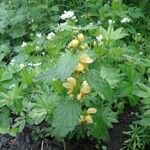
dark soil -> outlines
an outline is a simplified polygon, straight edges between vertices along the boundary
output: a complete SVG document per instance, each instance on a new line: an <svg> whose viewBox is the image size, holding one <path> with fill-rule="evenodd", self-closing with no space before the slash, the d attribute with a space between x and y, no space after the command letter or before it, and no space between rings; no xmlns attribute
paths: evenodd
<svg viewBox="0 0 150 150"><path fill-rule="evenodd" d="M56 142L58 141L47 139L42 140L44 141L35 141L31 136L32 130L28 128L25 128L22 133L19 134L14 138L8 135L0 135L0 150L63 150L63 148L62 143ZM119 123L114 125L114 126L109 132L110 137L108 142L107 143L103 143L107 146L107 150L120 150L122 143L125 139L125 136L122 132L128 129L129 124L131 124L136 118L136 117L135 113L138 112L138 107L132 108L128 108L128 106L124 112L125 113L120 114L119 117ZM67 146L67 150L101 150L101 148L98 148L95 141L91 141L87 139L86 140L74 141L70 141L66 144ZM150 148L148 145L146 149L147 150L149 150Z"/></svg>
<svg viewBox="0 0 150 150"><path fill-rule="evenodd" d="M122 144L125 139L125 134L124 136L123 131L126 131L128 128L131 123L132 125L133 120L134 122L136 118L136 114L138 111L138 107L131 108L127 107L122 114L119 115L119 123L114 125L112 129L111 128L109 132L110 138L110 139L108 143L107 142L107 146L108 150L120 150Z"/></svg>

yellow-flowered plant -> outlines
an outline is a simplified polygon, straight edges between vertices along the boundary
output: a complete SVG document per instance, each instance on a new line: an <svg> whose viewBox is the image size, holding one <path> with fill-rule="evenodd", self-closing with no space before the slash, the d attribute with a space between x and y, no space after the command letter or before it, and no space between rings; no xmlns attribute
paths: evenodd
<svg viewBox="0 0 150 150"><path fill-rule="evenodd" d="M74 39L68 44L68 48L78 49L78 48L82 50L84 50L86 47L86 45L81 45L81 44L84 39L84 36L81 32L80 35L79 33L75 39Z"/></svg>
<svg viewBox="0 0 150 150"><path fill-rule="evenodd" d="M88 83L86 82L88 81L83 81L82 86L80 90L80 92L77 96L77 99L80 100L86 95L91 92L91 89Z"/></svg>
<svg viewBox="0 0 150 150"><path fill-rule="evenodd" d="M94 114L98 111L97 110L96 108L90 108L86 111L88 115L89 114Z"/></svg>
<svg viewBox="0 0 150 150"><path fill-rule="evenodd" d="M82 72L83 72L83 69L84 71L87 66L87 64L91 64L93 61L87 54L83 54L80 56L80 60L75 69L75 71Z"/></svg>
<svg viewBox="0 0 150 150"><path fill-rule="evenodd" d="M80 123L87 122L85 123L89 124L93 123L93 120L92 115L96 113L97 111L97 109L95 108L90 108L86 111L86 115L84 116L85 115L80 115L79 123L80 121Z"/></svg>
<svg viewBox="0 0 150 150"><path fill-rule="evenodd" d="M72 77L68 77L67 80L67 82L63 83L63 85L67 90L68 88L68 90L67 94L71 96L74 89L76 85L76 79Z"/></svg>

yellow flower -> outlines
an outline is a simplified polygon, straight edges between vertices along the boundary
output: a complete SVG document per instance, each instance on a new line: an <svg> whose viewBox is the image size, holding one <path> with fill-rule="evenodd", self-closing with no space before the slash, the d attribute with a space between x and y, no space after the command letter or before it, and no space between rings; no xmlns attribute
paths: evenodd
<svg viewBox="0 0 150 150"><path fill-rule="evenodd" d="M95 114L97 111L97 109L95 108L89 108L87 111L88 114Z"/></svg>
<svg viewBox="0 0 150 150"><path fill-rule="evenodd" d="M85 115L85 121L89 124L93 123L93 119L92 119L91 115L87 115L86 117Z"/></svg>
<svg viewBox="0 0 150 150"><path fill-rule="evenodd" d="M77 96L77 100L81 100L83 97L84 95L81 91Z"/></svg>
<svg viewBox="0 0 150 150"><path fill-rule="evenodd" d="M86 54L80 56L80 60L75 69L75 71L81 72L86 68L86 64L89 64L93 62L93 60Z"/></svg>
<svg viewBox="0 0 150 150"><path fill-rule="evenodd" d="M68 95L71 95L72 91L73 93L74 88L76 85L76 79L75 79L72 77L68 77L67 80L67 82L63 83L63 86L70 91L67 92Z"/></svg>
<svg viewBox="0 0 150 150"><path fill-rule="evenodd" d="M71 41L68 46L70 48L75 48L73 49L77 48L78 48L78 47L80 43L81 42L77 39L75 39Z"/></svg>
<svg viewBox="0 0 150 150"><path fill-rule="evenodd" d="M85 68L83 64L79 63L78 63L75 69L75 70L80 72L84 70L84 68Z"/></svg>
<svg viewBox="0 0 150 150"><path fill-rule="evenodd" d="M82 86L80 91L84 94L87 94L91 92L91 89L86 80L84 82L83 80Z"/></svg>
<svg viewBox="0 0 150 150"><path fill-rule="evenodd" d="M83 45L80 45L79 49L84 50L87 48Z"/></svg>
<svg viewBox="0 0 150 150"><path fill-rule="evenodd" d="M81 32L80 35L79 33L77 37L80 42L84 40L84 36Z"/></svg>
<svg viewBox="0 0 150 150"><path fill-rule="evenodd" d="M80 61L81 63L85 64L89 64L93 62L93 60L86 54L82 55L81 54Z"/></svg>
<svg viewBox="0 0 150 150"><path fill-rule="evenodd" d="M83 81L82 86L80 90L80 92L77 96L77 99L80 100L87 94L91 92L91 89L87 82L88 81Z"/></svg>

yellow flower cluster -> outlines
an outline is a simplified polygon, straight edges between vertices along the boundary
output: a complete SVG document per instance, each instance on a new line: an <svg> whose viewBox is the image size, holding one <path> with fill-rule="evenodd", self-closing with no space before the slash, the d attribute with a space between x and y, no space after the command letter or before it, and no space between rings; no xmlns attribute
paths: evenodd
<svg viewBox="0 0 150 150"><path fill-rule="evenodd" d="M68 77L70 78L67 78L67 82L63 83L63 85L67 90L68 88L68 90L67 94L71 96L72 93L76 85L76 79L72 77Z"/></svg>
<svg viewBox="0 0 150 150"><path fill-rule="evenodd" d="M81 92L77 95L77 99L80 100L87 94L91 92L91 89L87 82L88 81L83 81L80 91Z"/></svg>
<svg viewBox="0 0 150 150"><path fill-rule="evenodd" d="M80 60L75 69L75 71L82 72L84 72L82 71L86 68L87 64L89 64L93 62L93 60L86 54L84 54L80 56Z"/></svg>
<svg viewBox="0 0 150 150"><path fill-rule="evenodd" d="M83 50L88 47L87 45L83 45L81 44L84 39L84 35L81 33L79 34L78 34L76 38L71 41L68 45L68 48L79 49Z"/></svg>
<svg viewBox="0 0 150 150"><path fill-rule="evenodd" d="M93 114L94 114L98 111L97 110L96 108L90 108L86 111L86 115L84 116L85 115L80 115L79 123L80 121L80 123L85 122L89 124L93 123L92 113Z"/></svg>
<svg viewBox="0 0 150 150"><path fill-rule="evenodd" d="M78 101L79 101L85 97L83 96L85 96L91 92L91 89L89 85L86 80L83 81L80 88L78 88L78 84L76 79L72 77L68 77L67 80L67 82L63 83L63 87L64 87L68 90L67 94L72 97L73 96L75 96ZM86 53L82 53L80 56L80 58L79 62L75 68L74 73L77 73L76 75L78 76L78 72L84 72L85 69L87 69L87 65L92 63L93 61ZM82 43L84 39L84 35L81 33L79 34L78 34L76 38L71 41L68 46L68 48L77 49L85 50L87 47L87 45L83 45ZM80 115L79 123L86 122L88 124L92 123L93 121L92 115L96 113L97 111L97 109L95 108L91 108L87 109L84 115Z"/></svg>

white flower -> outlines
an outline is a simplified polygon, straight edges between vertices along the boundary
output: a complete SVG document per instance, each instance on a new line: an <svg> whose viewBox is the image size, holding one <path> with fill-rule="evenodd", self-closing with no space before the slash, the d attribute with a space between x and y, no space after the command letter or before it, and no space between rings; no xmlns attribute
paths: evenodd
<svg viewBox="0 0 150 150"><path fill-rule="evenodd" d="M27 65L33 67L37 67L41 65L43 63L41 62L34 63L30 62L32 63L27 63Z"/></svg>
<svg viewBox="0 0 150 150"><path fill-rule="evenodd" d="M38 46L36 46L36 50L39 50L41 48Z"/></svg>
<svg viewBox="0 0 150 150"><path fill-rule="evenodd" d="M14 58L10 61L10 65L12 65L13 66L16 60Z"/></svg>
<svg viewBox="0 0 150 150"><path fill-rule="evenodd" d="M20 64L20 67L21 69L25 67L25 65L24 64Z"/></svg>
<svg viewBox="0 0 150 150"><path fill-rule="evenodd" d="M54 38L55 37L55 33L51 32L50 32L47 37L47 40L50 40Z"/></svg>
<svg viewBox="0 0 150 150"><path fill-rule="evenodd" d="M65 27L68 25L67 22L62 23L58 24L58 25L55 29L56 32L65 30Z"/></svg>
<svg viewBox="0 0 150 150"><path fill-rule="evenodd" d="M22 47L26 47L27 45L26 41L25 43L24 41L21 46Z"/></svg>
<svg viewBox="0 0 150 150"><path fill-rule="evenodd" d="M11 89L15 87L17 85L13 84L9 86L9 89Z"/></svg>
<svg viewBox="0 0 150 150"><path fill-rule="evenodd" d="M64 11L64 15L63 13L60 17L62 20L71 19L76 19L76 17L74 15L74 11Z"/></svg>
<svg viewBox="0 0 150 150"><path fill-rule="evenodd" d="M126 23L130 22L130 18L127 17L123 18L120 22L122 23Z"/></svg>
<svg viewBox="0 0 150 150"><path fill-rule="evenodd" d="M45 54L45 52L42 52L43 57Z"/></svg>
<svg viewBox="0 0 150 150"><path fill-rule="evenodd" d="M36 36L39 38L41 38L42 34L41 33L37 33Z"/></svg>
<svg viewBox="0 0 150 150"><path fill-rule="evenodd" d="M96 38L98 42L98 45L102 45L103 43L102 39L103 41L103 36L101 35L97 36Z"/></svg>
<svg viewBox="0 0 150 150"><path fill-rule="evenodd" d="M139 51L139 55L143 55L143 54L142 50L140 53Z"/></svg>
<svg viewBox="0 0 150 150"><path fill-rule="evenodd" d="M110 25L115 23L116 22L111 19L108 20L109 25Z"/></svg>
<svg viewBox="0 0 150 150"><path fill-rule="evenodd" d="M38 64L38 62L34 64L31 64L35 67L37 67L41 65L43 63L39 62Z"/></svg>
<svg viewBox="0 0 150 150"><path fill-rule="evenodd" d="M96 37L97 41L100 42L102 41L103 37L104 36L100 35Z"/></svg>

